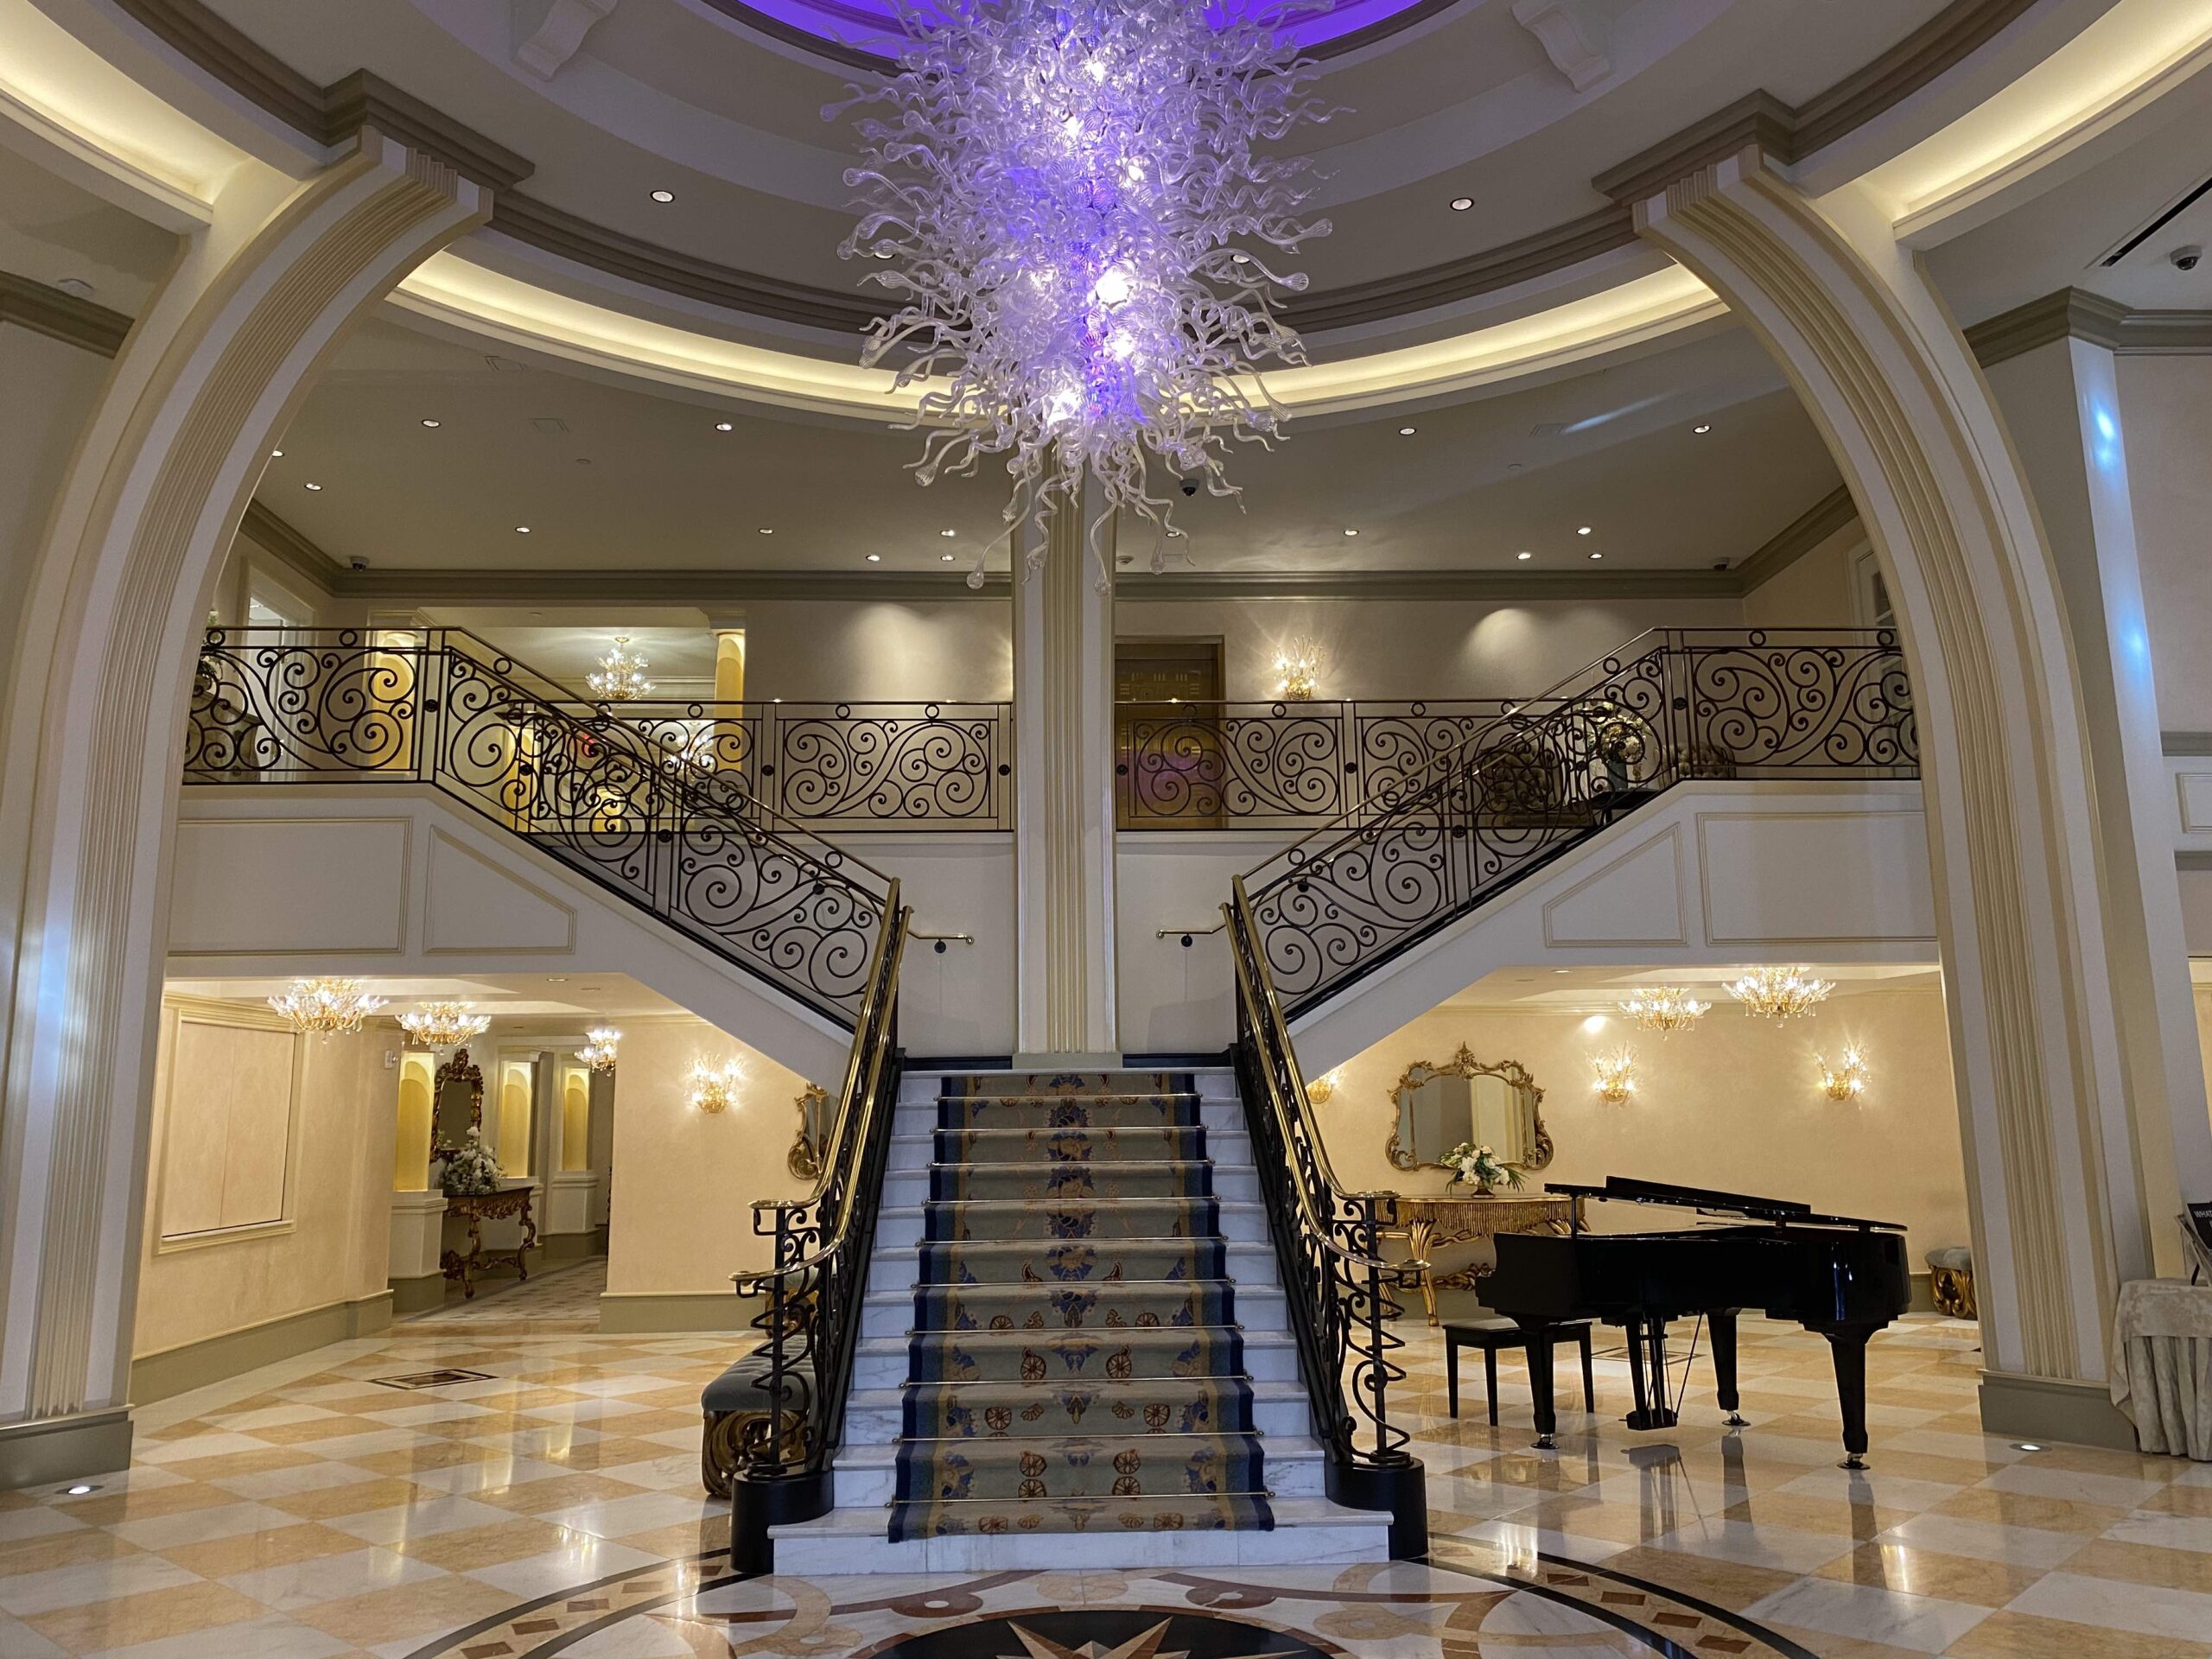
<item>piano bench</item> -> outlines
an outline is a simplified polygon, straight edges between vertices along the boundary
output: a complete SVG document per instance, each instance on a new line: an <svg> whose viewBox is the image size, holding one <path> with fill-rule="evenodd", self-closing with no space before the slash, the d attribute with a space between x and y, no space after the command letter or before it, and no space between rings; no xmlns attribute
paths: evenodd
<svg viewBox="0 0 2212 1659"><path fill-rule="evenodd" d="M1456 1420L1459 1414L1458 1354L1463 1347L1480 1348L1484 1353L1490 1425L1497 1426L1497 1355L1501 1349L1526 1349L1526 1338L1520 1326L1510 1319L1501 1318L1446 1322L1442 1326L1446 1349L1449 1415ZM1595 1414L1592 1344L1592 1321L1561 1322L1554 1332L1560 1346L1570 1341L1579 1344L1586 1413Z"/></svg>

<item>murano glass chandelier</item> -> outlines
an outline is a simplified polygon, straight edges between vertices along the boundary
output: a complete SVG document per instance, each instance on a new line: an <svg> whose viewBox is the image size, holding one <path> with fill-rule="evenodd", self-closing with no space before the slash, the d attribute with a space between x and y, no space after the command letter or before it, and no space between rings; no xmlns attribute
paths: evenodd
<svg viewBox="0 0 2212 1659"><path fill-rule="evenodd" d="M1315 67L1278 29L1299 0L897 0L908 41L897 73L829 111L886 105L857 122L866 162L845 174L865 212L840 252L887 263L868 277L905 302L870 330L862 363L895 366L900 385L921 384L919 481L973 472L984 454L1001 454L1015 484L1007 535L1078 499L1087 474L1100 487L1088 541L1107 581L1103 529L1118 508L1171 533L1169 488L1235 497L1224 465L1229 440L1268 442L1282 416L1258 378L1262 368L1305 361L1300 338L1274 315L1277 300L1307 283L1274 262L1330 226L1298 218L1309 160L1268 152L1298 126L1331 113L1306 91Z"/></svg>
<svg viewBox="0 0 2212 1659"><path fill-rule="evenodd" d="M367 1017L385 1007L386 999L370 995L362 981L343 977L307 977L294 979L282 994L266 999L271 1009L289 1020L297 1032L324 1037L357 1033Z"/></svg>
<svg viewBox="0 0 2212 1659"><path fill-rule="evenodd" d="M594 1071L611 1071L616 1065L620 1031L613 1027L597 1027L588 1030L586 1045L573 1051L575 1058Z"/></svg>
<svg viewBox="0 0 2212 1659"><path fill-rule="evenodd" d="M1711 1008L1711 1004L1674 986L1637 988L1618 1004L1620 1013L1643 1028L1657 1031L1663 1034L1690 1028Z"/></svg>
<svg viewBox="0 0 2212 1659"><path fill-rule="evenodd" d="M614 636L612 650L600 660L597 669L587 677L587 683L595 696L607 701L629 701L649 696L654 686L645 676L647 660L628 650L629 636Z"/></svg>
<svg viewBox="0 0 2212 1659"><path fill-rule="evenodd" d="M399 1023L411 1042L423 1048L440 1049L456 1047L482 1034L491 1024L490 1017L473 1013L473 1004L464 1001L433 1001L399 1015Z"/></svg>
<svg viewBox="0 0 2212 1659"><path fill-rule="evenodd" d="M1806 965L1789 966L1761 966L1751 969L1726 986L1729 993L1755 1014L1786 1020L1811 1013L1834 988L1833 982L1815 976Z"/></svg>

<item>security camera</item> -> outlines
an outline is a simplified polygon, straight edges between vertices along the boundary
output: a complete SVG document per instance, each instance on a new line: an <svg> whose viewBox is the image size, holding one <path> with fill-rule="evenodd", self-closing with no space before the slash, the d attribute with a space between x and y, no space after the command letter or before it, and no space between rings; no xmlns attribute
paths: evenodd
<svg viewBox="0 0 2212 1659"><path fill-rule="evenodd" d="M2184 272L2193 270L2198 264L2202 256L2202 248L2196 245L2188 245L2174 249L2168 256L2171 264L2177 270Z"/></svg>
<svg viewBox="0 0 2212 1659"><path fill-rule="evenodd" d="M354 556L348 560L350 569L355 572L364 572L369 569L369 561L363 556Z"/></svg>
<svg viewBox="0 0 2212 1659"><path fill-rule="evenodd" d="M1181 493L1186 497L1193 497L1198 493L1199 484L1195 479L1186 478L1181 480L1179 486Z"/></svg>

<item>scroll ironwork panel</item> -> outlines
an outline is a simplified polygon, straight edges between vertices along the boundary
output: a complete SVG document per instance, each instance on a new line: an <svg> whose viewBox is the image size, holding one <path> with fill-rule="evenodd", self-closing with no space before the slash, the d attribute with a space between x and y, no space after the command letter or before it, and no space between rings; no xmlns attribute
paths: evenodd
<svg viewBox="0 0 2212 1659"><path fill-rule="evenodd" d="M762 782L787 817L823 825L999 828L1005 812L1012 759L1007 707L1000 704L780 703L767 710L768 751L760 766Z"/></svg>
<svg viewBox="0 0 2212 1659"><path fill-rule="evenodd" d="M1345 705L1330 702L1277 702L1270 703L1124 703L1116 705L1116 791L1120 821L1127 827L1205 827L1232 822L1243 828L1335 817L1353 798L1350 760L1345 749Z"/></svg>

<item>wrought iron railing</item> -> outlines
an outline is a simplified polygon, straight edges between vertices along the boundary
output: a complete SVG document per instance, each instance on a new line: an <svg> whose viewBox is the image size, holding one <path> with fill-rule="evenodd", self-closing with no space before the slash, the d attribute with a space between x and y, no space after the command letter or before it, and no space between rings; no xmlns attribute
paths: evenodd
<svg viewBox="0 0 2212 1659"><path fill-rule="evenodd" d="M688 762L603 709L575 704L567 690L462 631L434 629L381 637L356 631L232 630L210 629L200 653L186 740L185 782L432 785L560 862L849 1029L855 1024L889 889L881 874L753 800L742 779Z"/></svg>
<svg viewBox="0 0 2212 1659"><path fill-rule="evenodd" d="M1427 1555L1425 1471L1406 1449L1410 1432L1392 1421L1390 1389L1407 1376L1392 1355L1405 1344L1391 1326L1403 1309L1393 1291L1417 1284L1425 1264L1382 1261L1378 1242L1397 1222L1395 1194L1344 1191L1334 1174L1266 963L1249 900L1240 880L1223 912L1236 981L1238 1029L1236 1053L1240 1089L1318 1437L1325 1446L1328 1494L1340 1503L1391 1511L1390 1554L1401 1559Z"/></svg>
<svg viewBox="0 0 2212 1659"><path fill-rule="evenodd" d="M1645 634L1547 693L1483 725L1465 743L1267 861L1246 877L1266 965L1293 1014L1316 1004L1673 785L1686 780L1917 777L1919 757L1903 650L1889 631L1662 631Z"/></svg>
<svg viewBox="0 0 2212 1659"><path fill-rule="evenodd" d="M824 830L1005 829L1012 827L1011 706L993 702L690 702L642 701L569 705L582 716L605 715L673 756L741 784L757 799L790 821Z"/></svg>
<svg viewBox="0 0 2212 1659"><path fill-rule="evenodd" d="M1302 827L1332 820L1360 800L1397 788L1513 706L1498 699L1123 702L1116 705L1116 801L1122 827L1167 829Z"/></svg>
<svg viewBox="0 0 2212 1659"><path fill-rule="evenodd" d="M762 1334L755 1384L770 1432L750 1441L750 1460L740 1467L734 1487L733 1566L747 1576L773 1570L770 1528L826 1514L834 1503L834 1461L842 1437L903 1062L896 1039L899 969L912 918L893 880L888 894L836 1108L814 1188L800 1200L759 1200L753 1205L754 1234L772 1241L770 1269L733 1276L739 1294L760 1294L766 1304L752 1323Z"/></svg>

